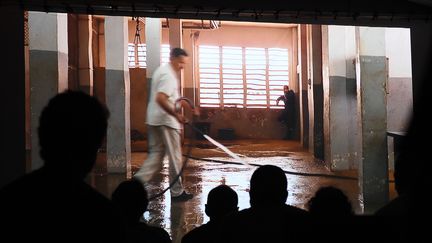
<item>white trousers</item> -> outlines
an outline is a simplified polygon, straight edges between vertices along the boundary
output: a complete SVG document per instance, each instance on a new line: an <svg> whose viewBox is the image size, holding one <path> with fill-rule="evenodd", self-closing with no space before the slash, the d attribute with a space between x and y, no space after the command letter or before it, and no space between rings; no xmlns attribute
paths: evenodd
<svg viewBox="0 0 432 243"><path fill-rule="evenodd" d="M150 181L156 173L158 173L162 170L164 157L167 155L169 160L169 179L170 185L180 171L182 166L182 160L180 136L181 132L180 130L175 129L165 126L149 126L147 131L148 133L148 156L139 170L134 176L146 183ZM171 196L180 196L184 191L181 177L179 177L178 181L170 188Z"/></svg>

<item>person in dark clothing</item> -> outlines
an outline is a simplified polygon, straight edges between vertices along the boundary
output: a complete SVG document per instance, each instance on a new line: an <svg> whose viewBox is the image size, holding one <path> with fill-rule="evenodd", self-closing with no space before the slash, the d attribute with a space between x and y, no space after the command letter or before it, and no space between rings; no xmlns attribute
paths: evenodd
<svg viewBox="0 0 432 243"><path fill-rule="evenodd" d="M289 85L284 85L284 95L280 96L276 101L276 105L278 105L281 100L284 102L284 109L278 118L278 121L284 123L287 127L287 132L285 138L286 139L292 139L294 135L295 124L296 122L295 101L295 94L293 90L289 89Z"/></svg>
<svg viewBox="0 0 432 243"><path fill-rule="evenodd" d="M59 242L63 241L72 242L122 242L125 238L125 227L118 212L110 200L85 183L84 179L92 169L95 163L98 150L101 145L106 134L108 119L108 111L97 99L82 92L74 91L66 91L52 98L42 112L39 122L38 132L41 156L44 161L43 167L21 177L0 189L0 200L1 204L0 213L1 234L4 239L12 239L17 242ZM19 163L23 161L15 161Z"/></svg>
<svg viewBox="0 0 432 243"><path fill-rule="evenodd" d="M216 239L216 235L218 231L220 224L222 224L225 217L229 215L238 211L238 195L233 189L226 185L219 185L211 190L208 195L207 202L205 206L205 213L210 217L210 221L206 224L200 226L187 233L182 239L182 243L192 243L199 242L201 243L212 242Z"/></svg>
<svg viewBox="0 0 432 243"><path fill-rule="evenodd" d="M220 242L305 242L306 232L310 230L310 224L308 211L286 204L288 193L287 188L288 184L286 176L283 170L279 167L272 165L264 165L255 170L251 178L249 194L251 207L240 211L226 218L217 237Z"/></svg>
<svg viewBox="0 0 432 243"><path fill-rule="evenodd" d="M123 218L127 227L127 243L143 243L147 242L156 243L170 243L171 241L169 234L162 228L150 226L140 220L147 208L149 201L148 202L147 192L143 184L139 181L135 179L124 181L115 189L112 195L112 200L113 202L123 214Z"/></svg>

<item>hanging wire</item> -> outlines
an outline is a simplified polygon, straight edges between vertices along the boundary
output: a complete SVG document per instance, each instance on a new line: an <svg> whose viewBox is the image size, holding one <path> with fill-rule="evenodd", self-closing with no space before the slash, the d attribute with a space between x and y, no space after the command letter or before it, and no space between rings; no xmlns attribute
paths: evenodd
<svg viewBox="0 0 432 243"><path fill-rule="evenodd" d="M134 45L135 64L135 67L139 67L139 59L138 57L139 47L141 44L140 30L141 31L140 25L140 21L139 17L131 17L133 18L131 19L136 21L136 29L133 43Z"/></svg>
<svg viewBox="0 0 432 243"><path fill-rule="evenodd" d="M131 17L133 18L131 19L136 21L136 28L134 40L134 44L136 45L141 44L140 31L141 31L140 26L140 24L139 17Z"/></svg>

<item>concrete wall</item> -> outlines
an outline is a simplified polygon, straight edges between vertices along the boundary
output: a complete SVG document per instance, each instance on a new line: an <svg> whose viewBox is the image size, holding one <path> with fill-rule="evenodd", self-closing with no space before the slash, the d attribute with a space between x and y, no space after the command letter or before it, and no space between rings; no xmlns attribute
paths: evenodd
<svg viewBox="0 0 432 243"><path fill-rule="evenodd" d="M29 58L30 104L31 144L31 170L36 169L43 165L43 161L40 156L39 151L39 144L37 130L39 123L39 115L48 102L50 98L63 91L68 88L68 50L67 27L67 14L61 14L33 12L29 12ZM41 68L42 64L44 68Z"/></svg>
<svg viewBox="0 0 432 243"><path fill-rule="evenodd" d="M325 53L323 50L323 58L328 60L325 61L324 68L327 69L324 73L324 92L325 100L324 105L325 109L324 116L325 130L324 128L325 146L325 159L333 170L353 169L356 168L358 163L357 158L359 147L358 142L356 138L358 134L356 114L356 91L355 68L354 62L356 53L355 36L355 28L348 26L327 26L328 31L324 30L327 37L327 43L323 42Z"/></svg>
<svg viewBox="0 0 432 243"><path fill-rule="evenodd" d="M216 45L237 46L260 47L264 48L271 47L287 48L289 52L289 60L292 64L289 71L290 75L290 86L295 92L298 100L299 94L296 69L297 63L297 52L296 48L297 34L293 35L293 28L274 28L228 26L223 26L216 30L205 30L200 32L196 45ZM218 128L234 128L237 138L252 138L281 139L285 133L285 128L277 121L277 117L282 110L264 109L245 109L241 108L237 109L233 108L218 109L212 108L202 108L202 121L206 121L212 123L210 134L216 137ZM189 38L189 35L184 32L184 38ZM185 78L187 81L188 78L185 71ZM195 79L197 83L199 79ZM200 92L196 89L196 93Z"/></svg>
<svg viewBox="0 0 432 243"><path fill-rule="evenodd" d="M310 148L309 133L309 121L308 98L308 60L307 45L307 25L299 25L297 32L298 38L298 43L297 47L298 53L298 73L299 91L300 95L299 99L300 121L300 137L301 143L304 148Z"/></svg>
<svg viewBox="0 0 432 243"><path fill-rule="evenodd" d="M105 67L96 67L94 70L94 88L93 92L94 96L98 98L98 100L102 102L104 104L106 104L105 99Z"/></svg>
<svg viewBox="0 0 432 243"><path fill-rule="evenodd" d="M411 51L410 30L406 28L386 28L385 39L386 37L386 54L388 61L389 77L387 87L387 129L390 131L407 131L413 107L412 78L411 63ZM389 164L390 168L394 168L394 147L393 138L388 138L388 144Z"/></svg>
<svg viewBox="0 0 432 243"><path fill-rule="evenodd" d="M323 40L322 31L322 27L318 25L310 25L311 56L311 91L313 98L313 123L311 123L313 127L313 153L316 158L320 159L324 159L324 137L323 128L324 124L323 117L324 112L323 79L323 45L322 47Z"/></svg>
<svg viewBox="0 0 432 243"><path fill-rule="evenodd" d="M412 110L412 85L411 62L411 54L410 31L406 28L386 28L385 38L386 36L386 54L389 63L389 72L387 106L387 115L388 125L387 123L388 130L395 131L406 131Z"/></svg>
<svg viewBox="0 0 432 243"><path fill-rule="evenodd" d="M276 139L282 139L285 134L285 128L277 120L277 116L280 114L276 111L270 110L270 112L266 109L237 109L233 108L217 109L212 109L202 109L201 121L206 121L211 123L209 133L211 137L218 138L218 129L225 128L230 128L234 129L236 138L253 138Z"/></svg>
<svg viewBox="0 0 432 243"><path fill-rule="evenodd" d="M131 101L130 103L131 121L131 130L134 135L134 130L139 131L142 135L146 136L146 127L145 120L147 108L147 101L148 97L147 88L146 69L136 68L129 68L130 76L130 84L131 92L130 97Z"/></svg>

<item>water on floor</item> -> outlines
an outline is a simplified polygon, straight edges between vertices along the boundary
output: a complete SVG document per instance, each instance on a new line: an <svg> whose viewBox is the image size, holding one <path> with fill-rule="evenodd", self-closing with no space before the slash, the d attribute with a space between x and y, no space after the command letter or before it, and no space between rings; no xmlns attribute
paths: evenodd
<svg viewBox="0 0 432 243"><path fill-rule="evenodd" d="M169 191L163 195L150 202L148 210L144 215L144 220L150 224L162 227L168 231L174 242L180 242L181 238L185 233L209 220L204 211L207 195L210 190L218 185L223 184L230 186L238 193L240 210L249 207L249 180L256 166L249 167L239 164L226 164L222 161L235 162L235 160L228 156L223 151L201 141L201 145L195 146L191 151L190 156L194 158L187 161L187 167L183 176L184 184L187 191L194 194L194 198L186 202L171 202ZM342 189L347 195L351 201L356 213L362 213L358 187L357 175L356 171L331 172L323 161L316 159L310 154L302 149L298 143L290 141L272 140L257 141L253 140L225 142L231 151L236 153L249 163L257 166L267 164L277 165L287 172L289 196L286 203L304 208L306 203L319 187L331 185ZM105 154L102 153L99 157L98 163L89 179L90 184L109 197L117 185L127 177L122 174L106 174L103 164ZM148 188L151 197L168 186L168 161L165 160L162 172ZM147 156L146 152L133 152L132 157L132 172L136 172ZM196 159L205 157L205 161ZM394 197L394 189L392 191L391 197ZM185 154L188 149L184 148Z"/></svg>

